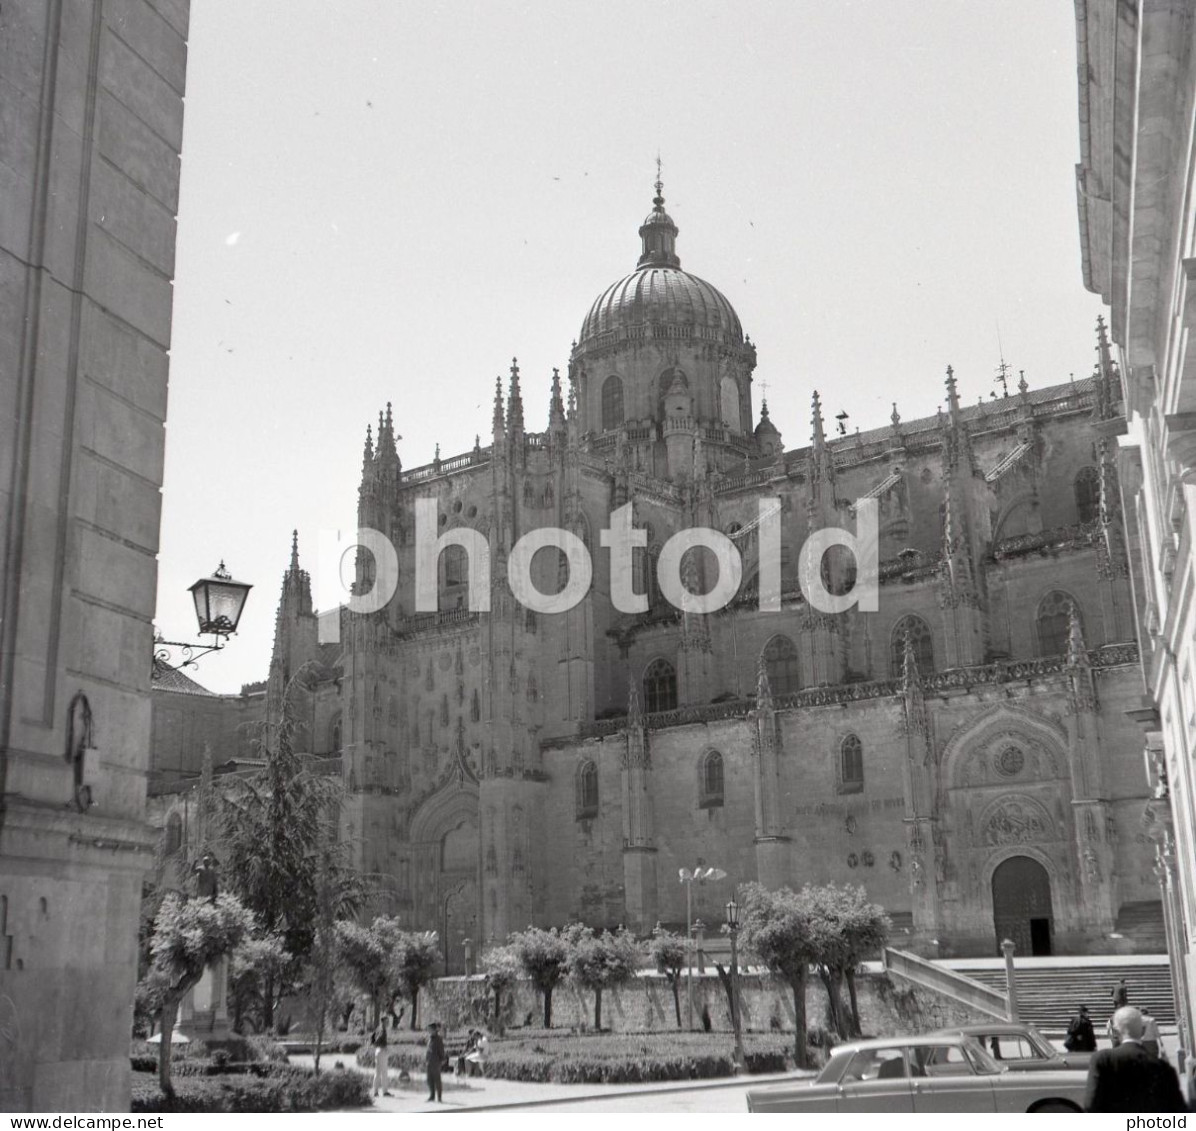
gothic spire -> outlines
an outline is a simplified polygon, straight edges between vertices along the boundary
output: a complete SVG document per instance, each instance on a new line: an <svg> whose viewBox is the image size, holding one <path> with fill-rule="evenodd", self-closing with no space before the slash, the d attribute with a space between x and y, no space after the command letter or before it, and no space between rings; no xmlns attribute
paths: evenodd
<svg viewBox="0 0 1196 1131"><path fill-rule="evenodd" d="M948 403L949 413L953 422L958 422L960 411L960 405L957 388L957 384L952 366L948 365L946 371L946 386L948 397Z"/></svg>
<svg viewBox="0 0 1196 1131"><path fill-rule="evenodd" d="M524 419L520 385L520 377L517 359L513 357L510 372L510 381L508 399L508 429L513 437L517 434L522 435L524 428Z"/></svg>
<svg viewBox="0 0 1196 1131"><path fill-rule="evenodd" d="M561 380L558 368L554 367L551 388L549 419L548 431L553 432L563 431L565 425L565 411L562 396Z"/></svg>
<svg viewBox="0 0 1196 1131"><path fill-rule="evenodd" d="M299 569L298 538L298 533L296 528L293 533L291 558L290 569L292 573L297 573Z"/></svg>
<svg viewBox="0 0 1196 1131"><path fill-rule="evenodd" d="M644 724L643 715L640 703L639 690L637 682L634 677L629 680L627 723L629 728L642 728Z"/></svg>
<svg viewBox="0 0 1196 1131"><path fill-rule="evenodd" d="M1115 370L1105 323L1102 315L1098 315L1097 324L1097 343L1098 363L1095 374L1096 380L1096 397L1097 405L1096 414L1099 419L1109 419L1115 415L1114 405L1117 399L1117 391L1114 382Z"/></svg>
<svg viewBox="0 0 1196 1131"><path fill-rule="evenodd" d="M363 471L367 469L372 462L374 457L374 451L372 431L372 426L367 423L367 434L364 445L363 464Z"/></svg>
<svg viewBox="0 0 1196 1131"><path fill-rule="evenodd" d="M762 651L757 662L757 680L756 707L758 711L771 711L775 709L767 670L767 664Z"/></svg>
<svg viewBox="0 0 1196 1131"><path fill-rule="evenodd" d="M494 438L497 439L505 433L506 426L501 377L496 377L492 424Z"/></svg>
<svg viewBox="0 0 1196 1131"><path fill-rule="evenodd" d="M1068 607L1068 648L1067 657L1069 667L1088 667L1088 658L1080 620L1077 609L1074 603L1070 603Z"/></svg>
<svg viewBox="0 0 1196 1131"><path fill-rule="evenodd" d="M825 434L820 397L818 392L814 391L812 399L813 414L812 418L813 432L813 442L815 453L820 454L825 445Z"/></svg>

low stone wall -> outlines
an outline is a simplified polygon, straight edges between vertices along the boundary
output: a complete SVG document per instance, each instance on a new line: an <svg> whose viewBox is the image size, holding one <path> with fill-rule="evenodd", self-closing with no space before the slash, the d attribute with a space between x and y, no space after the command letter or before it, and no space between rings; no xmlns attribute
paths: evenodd
<svg viewBox="0 0 1196 1131"><path fill-rule="evenodd" d="M987 1017L947 998L880 973L865 973L856 977L861 1027L867 1037L927 1030L982 1021ZM602 1027L616 1032L673 1031L678 1027L672 989L664 975L643 973L632 985L603 992ZM420 994L420 1027L435 1019L453 1029L489 1023L493 1000L482 977L440 978ZM740 998L744 1029L759 1031L794 1031L794 1010L791 990L767 974L750 973L740 976ZM707 1018L711 1029L725 1031L732 1029L727 994L715 971L694 977L694 1020L699 1028ZM565 981L553 992L553 1028L580 1029L593 1028L594 996ZM505 996L503 1012L506 1027L542 1027L543 1017L542 997L529 982L521 982ZM807 990L807 1022L809 1030L830 1030L826 992L820 980L813 978ZM687 995L684 979L679 990L682 1026L687 1026Z"/></svg>

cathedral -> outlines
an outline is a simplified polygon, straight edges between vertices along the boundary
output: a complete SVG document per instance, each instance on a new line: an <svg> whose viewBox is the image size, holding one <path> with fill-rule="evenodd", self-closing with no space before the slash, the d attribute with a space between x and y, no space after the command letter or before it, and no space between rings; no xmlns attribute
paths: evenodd
<svg viewBox="0 0 1196 1131"><path fill-rule="evenodd" d="M400 465L390 406L365 437L358 524L383 532L398 550L398 590L380 612L342 615L339 644L320 644L310 582L295 546L284 578L269 685L275 704L303 665L315 661L321 678L301 690L300 743L343 774L345 839L384 894L378 909L443 936L448 971L462 970L466 938L479 946L532 924L585 923L646 933L658 922L685 928L687 891L678 870L705 863L728 875L694 889L694 914L716 923L735 884L858 883L892 915L898 944L931 955L993 955L1008 936L1021 955L1156 950L1159 907L1153 848L1143 831L1142 739L1131 715L1142 694L1128 565L1135 546L1123 523L1113 439L1124 426L1120 385L1102 324L1092 376L963 405L949 368L939 414L859 432L828 437L817 392L805 446L789 447L752 388L758 352L725 295L683 267L659 181L634 269L605 290L585 313L564 375L554 370L541 431L534 428L517 363L495 391L488 443L415 469ZM873 500L879 512L879 609L828 614L810 607L798 582L798 550L813 531L853 527L860 501ZM541 615L515 602L506 578L508 552L524 533L545 526L574 532L591 552L594 574L587 596L569 612ZM737 596L718 613L681 612L660 593L658 555L673 533L693 526L723 530L743 556ZM490 611L471 612L466 552L452 545L438 556L438 610L417 611L413 571L415 500L435 500L439 535L467 526L491 548ZM646 612L623 614L611 600L610 558L598 535L627 503L648 544L633 553L634 591L647 597ZM760 499L780 501L780 611L760 611ZM856 572L851 555L826 554L821 577L831 593L850 593ZM566 582L564 558L544 550L533 561L537 587L549 593ZM359 556L358 592L372 585L371 557ZM710 582L701 559L685 576L704 593Z"/></svg>

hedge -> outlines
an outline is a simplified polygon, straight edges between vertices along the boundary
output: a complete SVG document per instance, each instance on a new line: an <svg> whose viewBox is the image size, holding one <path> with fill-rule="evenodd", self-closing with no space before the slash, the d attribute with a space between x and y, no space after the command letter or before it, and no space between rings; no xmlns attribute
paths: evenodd
<svg viewBox="0 0 1196 1131"><path fill-rule="evenodd" d="M628 1083L711 1078L733 1075L733 1042L728 1034L711 1035L679 1032L674 1034L635 1034L617 1033L572 1035L559 1031L520 1031L518 1036L490 1040L485 1066L486 1076L529 1082L582 1083ZM751 1073L781 1072L791 1065L791 1039L767 1034L749 1034L744 1037L746 1070ZM401 1039L388 1045L390 1068L416 1073L424 1071L426 1037L417 1040ZM372 1065L372 1049L359 1050L356 1062L362 1066Z"/></svg>
<svg viewBox="0 0 1196 1131"><path fill-rule="evenodd" d="M176 1095L172 1100L161 1092L156 1078L141 1074L133 1075L132 1113L176 1112L306 1112L372 1106L369 1079L357 1072L341 1070L316 1074L298 1067L283 1071L276 1069L272 1074L264 1078L252 1075L225 1075L214 1077L183 1076L173 1080Z"/></svg>

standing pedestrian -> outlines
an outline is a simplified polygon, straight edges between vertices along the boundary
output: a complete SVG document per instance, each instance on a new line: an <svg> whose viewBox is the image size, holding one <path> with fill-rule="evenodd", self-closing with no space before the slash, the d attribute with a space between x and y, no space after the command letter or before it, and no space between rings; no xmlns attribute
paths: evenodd
<svg viewBox="0 0 1196 1131"><path fill-rule="evenodd" d="M1127 1006L1117 1010L1111 1022L1120 1039L1117 1047L1096 1052L1090 1063L1084 1109L1088 1112L1118 1113L1122 1112L1155 1113L1185 1112L1187 1109L1175 1071L1170 1064L1150 1055L1142 1045L1144 1026L1142 1015L1136 1008Z"/></svg>
<svg viewBox="0 0 1196 1131"><path fill-rule="evenodd" d="M374 1050L374 1071L373 1094L378 1095L390 1096L388 1072L388 1047L387 1018L383 1016L371 1038L371 1044Z"/></svg>
<svg viewBox="0 0 1196 1131"><path fill-rule="evenodd" d="M1145 1050L1153 1056L1160 1057L1162 1053L1162 1044L1159 1029L1156 1021L1144 1004L1140 1011L1143 1018L1144 1030L1141 1044Z"/></svg>
<svg viewBox="0 0 1196 1131"><path fill-rule="evenodd" d="M439 1023L433 1021L429 1026L430 1034L428 1040L426 1054L426 1068L429 1091L429 1102L442 1102L442 1073L446 1054L444 1042L441 1036Z"/></svg>
<svg viewBox="0 0 1196 1131"><path fill-rule="evenodd" d="M1064 1044L1065 1049L1070 1052L1092 1052L1096 1050L1096 1039L1093 1025L1086 1005L1081 1005L1077 1014L1070 1022Z"/></svg>
<svg viewBox="0 0 1196 1131"><path fill-rule="evenodd" d="M1128 997L1129 999L1128 987L1125 978L1121 978L1111 991L1113 1012L1129 1004Z"/></svg>

